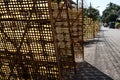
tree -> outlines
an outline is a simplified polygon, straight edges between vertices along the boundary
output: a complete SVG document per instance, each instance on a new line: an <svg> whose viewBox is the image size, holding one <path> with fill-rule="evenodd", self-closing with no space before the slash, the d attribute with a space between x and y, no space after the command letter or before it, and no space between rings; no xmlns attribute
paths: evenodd
<svg viewBox="0 0 120 80"><path fill-rule="evenodd" d="M105 10L103 12L102 18L102 22L107 23L111 22L116 21L116 19L118 15L117 14L120 9L120 6L119 6L115 4L110 2L111 3L107 4L107 6Z"/></svg>
<svg viewBox="0 0 120 80"><path fill-rule="evenodd" d="M94 20L98 20L100 16L99 11L98 9L93 8L91 4L89 5L91 6L87 8L89 9L85 8L84 11L84 15L89 17L93 19Z"/></svg>
<svg viewBox="0 0 120 80"><path fill-rule="evenodd" d="M112 14L114 13L110 14L109 14L106 20L108 21L106 22L113 22L111 21L115 22L117 17L118 17L117 14Z"/></svg>

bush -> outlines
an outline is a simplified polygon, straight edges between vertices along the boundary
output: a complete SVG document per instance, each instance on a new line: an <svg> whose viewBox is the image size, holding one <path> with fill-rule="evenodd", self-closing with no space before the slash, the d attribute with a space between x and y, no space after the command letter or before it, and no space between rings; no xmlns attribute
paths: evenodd
<svg viewBox="0 0 120 80"><path fill-rule="evenodd" d="M115 26L118 30L120 27L120 22L116 22L115 25Z"/></svg>

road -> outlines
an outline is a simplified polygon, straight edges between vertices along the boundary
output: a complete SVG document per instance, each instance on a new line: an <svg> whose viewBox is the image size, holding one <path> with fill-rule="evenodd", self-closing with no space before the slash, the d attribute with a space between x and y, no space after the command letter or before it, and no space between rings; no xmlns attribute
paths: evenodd
<svg viewBox="0 0 120 80"><path fill-rule="evenodd" d="M111 29L103 27L101 27L101 30L99 34L98 32L98 36L95 36L97 37L93 39L95 40L89 41L89 42L85 44L85 50L84 48L85 56L85 61L87 62L98 69L99 70L104 73L110 77L114 80L120 80L120 30L118 29Z"/></svg>

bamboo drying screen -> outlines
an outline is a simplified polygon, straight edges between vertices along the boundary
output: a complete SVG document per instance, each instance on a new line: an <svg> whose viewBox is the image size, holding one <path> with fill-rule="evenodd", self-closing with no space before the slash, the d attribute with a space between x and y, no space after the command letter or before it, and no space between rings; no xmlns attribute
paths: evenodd
<svg viewBox="0 0 120 80"><path fill-rule="evenodd" d="M91 34L92 36L91 31L91 26L92 28L91 23L91 19L90 18L86 18L85 29L84 28L85 35L84 33L85 41L86 41L90 39L91 39Z"/></svg>
<svg viewBox="0 0 120 80"><path fill-rule="evenodd" d="M71 29L71 34L74 46L74 51L75 59L78 63L78 61L82 61L83 59L83 28L82 24L83 26L82 21L82 9L76 10L77 9L72 9L74 10L69 11L70 15Z"/></svg>
<svg viewBox="0 0 120 80"><path fill-rule="evenodd" d="M71 27L70 22L68 15L69 17L68 12L68 8L66 6L65 2L61 2L59 8L58 5L56 3L52 3L52 7L53 11L51 12L53 12L54 24L56 36L57 47L58 53L57 51L60 61L60 65L62 77L62 80L74 80L75 72L75 65L73 45L71 38L72 38L71 36L70 25Z"/></svg>
<svg viewBox="0 0 120 80"><path fill-rule="evenodd" d="M50 18L48 6L48 1L50 0L0 0L0 80L29 80L59 80L59 73L58 62L56 58L55 50L54 46L53 37L52 27L50 22ZM73 62L71 58L68 60L72 63ZM73 67L69 66L72 68L75 68Z"/></svg>
<svg viewBox="0 0 120 80"><path fill-rule="evenodd" d="M84 20L84 25L85 23L84 28L84 41L89 41L89 40L94 38L98 33L100 29L99 22L97 21L93 21L92 18L85 17Z"/></svg>
<svg viewBox="0 0 120 80"><path fill-rule="evenodd" d="M98 21L94 21L95 32L95 36L96 36L100 29L100 26Z"/></svg>
<svg viewBox="0 0 120 80"><path fill-rule="evenodd" d="M87 16L84 20L84 25L85 23L84 28L84 41L88 41L88 40L92 39L94 34L93 33L94 29L93 20L91 18L87 18Z"/></svg>

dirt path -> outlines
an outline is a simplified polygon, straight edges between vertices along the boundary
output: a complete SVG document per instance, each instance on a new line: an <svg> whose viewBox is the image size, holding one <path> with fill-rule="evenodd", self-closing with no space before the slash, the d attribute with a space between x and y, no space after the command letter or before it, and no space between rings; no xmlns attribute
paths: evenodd
<svg viewBox="0 0 120 80"><path fill-rule="evenodd" d="M88 42L90 43L85 44L85 61L86 61L92 65L93 66L94 66L101 71L106 74L110 77L115 80L120 80L120 30L115 29L111 29L102 27L100 32L93 41Z"/></svg>

